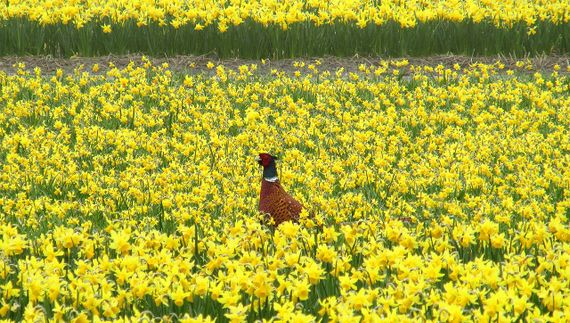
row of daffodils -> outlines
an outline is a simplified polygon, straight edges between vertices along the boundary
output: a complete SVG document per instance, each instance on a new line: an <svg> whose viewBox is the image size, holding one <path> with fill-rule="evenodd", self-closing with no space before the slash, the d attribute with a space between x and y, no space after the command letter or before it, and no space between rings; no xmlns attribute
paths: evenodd
<svg viewBox="0 0 570 323"><path fill-rule="evenodd" d="M525 23L531 26L540 21L547 21L556 24L567 24L570 20L570 3L564 0L493 1L489 0L479 1L469 0L465 1L451 0L424 1L408 0L358 0L312 1L288 0L284 1L270 0L263 1L253 0L236 1L202 0L185 1L181 0L167 1L142 0L132 1L113 0L109 1L96 0L90 1L36 0L8 0L0 3L0 20L21 19L37 22L42 25L65 24L72 24L79 28L90 22L107 22L117 24L135 20L139 27L151 23L168 24L176 28L187 25L192 25L198 30L211 24L219 26L221 31L230 26L237 26L248 20L267 26L271 24L285 26L297 23L312 23L317 25L352 22L364 27L368 24L381 25L388 21L397 21L404 28L431 21L448 21L457 22L467 20L477 23L488 20L497 26L510 26L517 23Z"/></svg>
<svg viewBox="0 0 570 323"><path fill-rule="evenodd" d="M0 0L0 56L48 55L57 57L143 54L154 56L197 55L214 55L224 58L240 57L253 59L367 55L396 57L423 56L452 53L466 55L500 55L523 57L544 54L570 54L570 2L566 0L345 0L322 1L316 0L159 0L91 0L87 1L39 0Z"/></svg>

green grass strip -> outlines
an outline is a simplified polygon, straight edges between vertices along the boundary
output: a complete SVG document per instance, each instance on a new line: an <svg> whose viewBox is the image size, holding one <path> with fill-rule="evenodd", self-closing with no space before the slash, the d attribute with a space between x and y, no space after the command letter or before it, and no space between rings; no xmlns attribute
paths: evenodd
<svg viewBox="0 0 570 323"><path fill-rule="evenodd" d="M412 28L402 28L397 22L388 22L380 26L370 24L362 29L352 23L337 23L318 26L306 22L290 25L286 31L275 25L264 26L251 20L222 32L212 25L198 31L191 25L185 25L176 29L170 25L160 26L155 24L139 27L132 21L119 25L111 25L112 32L104 34L102 26L107 22L90 22L78 30L73 24L42 25L23 19L12 19L0 23L0 55L51 55L55 57L84 56L95 56L113 54L143 53L154 56L167 56L187 54L197 55L214 54L221 58L235 57L256 59L265 58L286 58L333 55L338 56L367 55L398 56L425 56L437 54L496 55L534 56L544 54L568 54L570 50L570 27L549 22L538 22L530 35L528 26L524 23L518 23L509 28L500 28L489 22L475 23L471 21L454 22L444 21L434 21L418 24Z"/></svg>

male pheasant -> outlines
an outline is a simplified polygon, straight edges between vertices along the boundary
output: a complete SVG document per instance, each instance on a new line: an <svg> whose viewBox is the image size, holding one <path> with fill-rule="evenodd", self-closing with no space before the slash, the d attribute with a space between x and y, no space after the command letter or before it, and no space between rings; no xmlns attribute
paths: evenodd
<svg viewBox="0 0 570 323"><path fill-rule="evenodd" d="M261 187L259 207L260 212L267 214L272 218L276 226L286 221L292 221L296 222L299 220L299 216L304 206L288 194L281 185L277 175L277 171L275 161L276 157L266 153L260 153L256 160L263 168L263 177Z"/></svg>

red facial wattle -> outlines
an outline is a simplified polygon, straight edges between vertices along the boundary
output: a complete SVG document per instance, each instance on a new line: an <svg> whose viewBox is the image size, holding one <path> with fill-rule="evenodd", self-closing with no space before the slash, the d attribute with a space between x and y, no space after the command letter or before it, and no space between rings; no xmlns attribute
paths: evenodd
<svg viewBox="0 0 570 323"><path fill-rule="evenodd" d="M258 159L258 163L264 167L268 167L274 159L270 154L264 153L260 153Z"/></svg>

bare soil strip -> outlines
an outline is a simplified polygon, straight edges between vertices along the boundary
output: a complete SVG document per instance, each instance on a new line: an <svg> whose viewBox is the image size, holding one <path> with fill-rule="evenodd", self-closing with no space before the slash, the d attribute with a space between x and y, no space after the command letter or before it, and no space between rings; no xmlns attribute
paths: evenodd
<svg viewBox="0 0 570 323"><path fill-rule="evenodd" d="M155 66L166 62L171 70L187 73L212 72L207 66L210 61L216 65L221 64L228 68L236 69L242 65L256 64L259 72L269 73L274 69L287 72L291 72L297 69L293 62L303 62L307 65L319 62L316 67L321 71L327 70L333 72L341 68L348 72L356 72L361 65L372 66L378 66L383 61L400 61L404 59L408 60L409 64L415 66L430 66L434 67L441 65L446 68L453 68L456 64L463 68L471 66L476 63L493 64L499 62L504 65L504 71L511 69L522 73L551 72L558 66L559 73L569 74L570 56L545 56L530 58L520 58L499 56L485 57L476 57L449 55L434 56L421 58L413 57L393 58L371 57L361 57L357 56L344 58L336 57L283 59L274 61L267 60L263 63L259 60L237 59L220 59L210 56L179 56L159 58L149 58ZM18 63L25 63L26 69L31 70L39 66L44 74L51 74L60 69L66 72L71 72L82 65L84 70L92 71L93 65L98 64L99 68L98 73L104 73L109 70L111 65L120 68L126 67L132 60L139 66L144 55L134 54L133 55L117 56L57 58L46 56L26 56L20 57L14 56L0 57L0 70L9 74L16 73ZM525 61L524 66L517 66L516 62Z"/></svg>

